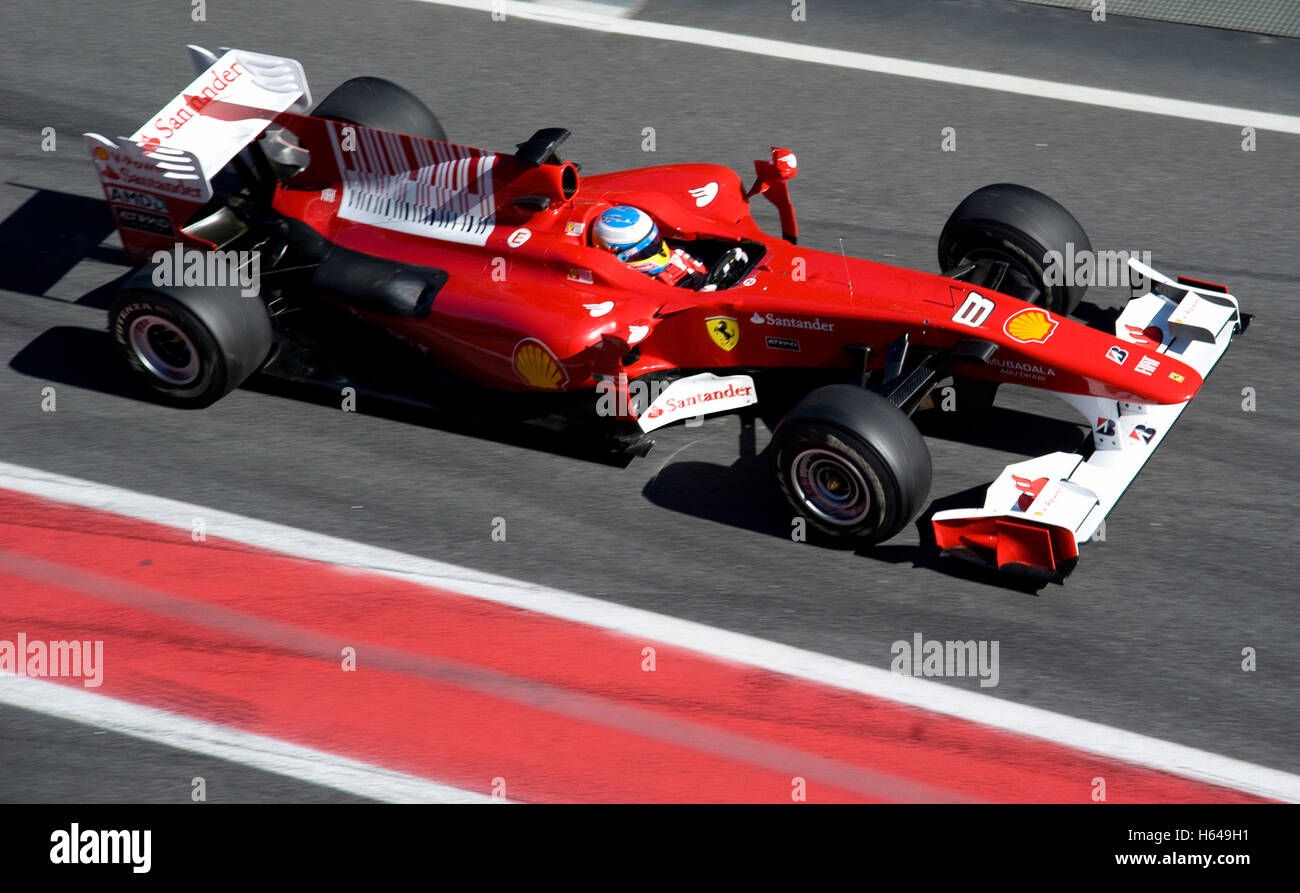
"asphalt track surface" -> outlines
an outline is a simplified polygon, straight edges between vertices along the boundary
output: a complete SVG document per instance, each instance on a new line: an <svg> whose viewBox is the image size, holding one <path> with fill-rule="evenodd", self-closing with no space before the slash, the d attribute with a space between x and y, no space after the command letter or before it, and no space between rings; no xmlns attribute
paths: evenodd
<svg viewBox="0 0 1300 893"><path fill-rule="evenodd" d="M998 639L1002 676L992 695L1292 772L1300 771L1294 493L1296 198L1300 193L1300 138L1260 131L1248 153L1236 128L566 28L401 0L266 5L246 0L209 3L207 23L191 23L188 5L118 1L101 12L73 0L19 1L0 12L7 39L0 80L0 459L499 573L886 668L895 639ZM335 401L298 399L256 381L202 413L168 410L138 399L106 359L102 287L125 271L79 133L129 133L191 77L185 43L269 51L302 60L317 98L351 75L372 74L405 84L437 110L453 140L506 149L545 125L574 131L564 153L592 172L667 162L718 161L746 174L772 143L798 151L801 175L792 187L804 244L934 270L936 236L949 210L978 185L1013 180L1045 191L1073 210L1097 248L1151 250L1156 268L1226 282L1256 317L1108 521L1106 542L1091 544L1066 585L1028 589L936 561L911 529L871 555L829 551L790 541L788 517L759 459L740 460L735 418L664 431L650 456L624 469L383 412L341 413ZM1100 25L1077 13L1004 2L810 3L808 22L791 23L787 4L649 2L638 18L1274 112L1300 114L1300 54L1294 41L1114 17ZM347 795L234 766L194 768L207 759L107 734L108 747L87 749L88 727L0 707L0 801L172 800L193 775L220 776L222 797L244 800L345 800ZM940 418L920 418L935 462L934 501L979 505L983 486L1008 462L1073 445L1084 429L1052 399L1004 388L997 409L963 434ZM1094 289L1087 300L1099 309L1120 305L1121 289ZM41 412L41 388L57 387L58 412ZM44 126L57 128L58 152L39 151ZM956 127L957 152L940 152L941 128ZM493 517L507 519L507 543L489 538ZM1059 421L1031 430L1027 412L1046 412ZM640 151L645 126L656 127L657 152ZM1258 671L1242 672L1242 648L1257 650ZM1245 387L1256 389L1257 412L1241 411Z"/></svg>

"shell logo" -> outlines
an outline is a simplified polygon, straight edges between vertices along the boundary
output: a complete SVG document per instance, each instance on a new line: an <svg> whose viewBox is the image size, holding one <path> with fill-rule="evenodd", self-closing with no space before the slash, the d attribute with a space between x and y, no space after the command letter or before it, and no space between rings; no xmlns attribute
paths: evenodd
<svg viewBox="0 0 1300 893"><path fill-rule="evenodd" d="M110 156L108 151L103 146L98 146L93 149L93 154L95 158L101 161L107 161Z"/></svg>
<svg viewBox="0 0 1300 893"><path fill-rule="evenodd" d="M1032 308L1019 311L1008 318L1004 326L1005 333L1015 340L1024 343L1044 343L1049 339L1060 322L1054 319L1044 310Z"/></svg>
<svg viewBox="0 0 1300 893"><path fill-rule="evenodd" d="M513 368L517 375L527 384L532 387L551 390L560 389L567 381L567 376L559 362L547 347L536 339L524 339L517 344L513 353Z"/></svg>

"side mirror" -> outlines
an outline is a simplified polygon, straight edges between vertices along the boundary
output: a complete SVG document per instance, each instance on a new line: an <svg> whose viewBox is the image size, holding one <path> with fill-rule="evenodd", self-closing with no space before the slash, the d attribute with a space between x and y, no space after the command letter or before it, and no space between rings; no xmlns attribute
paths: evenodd
<svg viewBox="0 0 1300 893"><path fill-rule="evenodd" d="M771 151L773 163L776 167L777 172L782 180L789 180L797 175L797 157L792 151L777 147L772 147Z"/></svg>
<svg viewBox="0 0 1300 893"><path fill-rule="evenodd" d="M791 150L773 146L771 150L771 161L758 160L754 162L757 178L746 194L747 200L756 194L763 194L777 208L780 218L783 237L793 244L797 242L797 224L786 182L797 175L797 157Z"/></svg>

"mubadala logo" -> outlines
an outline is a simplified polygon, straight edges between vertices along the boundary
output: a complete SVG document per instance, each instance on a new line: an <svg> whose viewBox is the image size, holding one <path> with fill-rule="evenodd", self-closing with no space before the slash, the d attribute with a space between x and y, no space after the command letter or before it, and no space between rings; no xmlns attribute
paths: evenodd
<svg viewBox="0 0 1300 893"><path fill-rule="evenodd" d="M995 687L999 680L999 640L955 641L923 640L921 632L915 632L911 643L901 639L891 644L891 671L902 675L921 677L978 677L980 687Z"/></svg>
<svg viewBox="0 0 1300 893"><path fill-rule="evenodd" d="M1054 369L1029 362L999 358L995 356L989 362L1009 375L1041 381L1045 381L1049 377L1055 377Z"/></svg>
<svg viewBox="0 0 1300 893"><path fill-rule="evenodd" d="M1131 269L1128 265L1129 257L1136 258L1150 268L1152 259L1150 251L1103 250L1097 251L1086 249L1076 251L1074 243L1067 241L1065 253L1050 249L1043 257L1043 269L1045 281L1048 286L1090 286L1107 287L1111 286L1132 287L1143 290L1150 288L1150 282L1147 276Z"/></svg>
<svg viewBox="0 0 1300 893"><path fill-rule="evenodd" d="M749 319L750 323L756 325L768 325L776 327L810 330L829 333L834 331L835 324L831 322L825 322L817 318L809 319L797 317L780 317L773 313L762 314L755 312Z"/></svg>
<svg viewBox="0 0 1300 893"><path fill-rule="evenodd" d="M51 835L50 861L54 864L128 864L133 866L132 871L138 874L148 873L151 868L151 830L81 830L78 823L71 823L69 830L56 830Z"/></svg>
<svg viewBox="0 0 1300 893"><path fill-rule="evenodd" d="M154 266L152 281L155 286L215 286L220 287L239 284L243 297L254 297L260 293L261 256L259 251L204 251L184 248L182 243L176 242L172 251L156 250L151 257Z"/></svg>

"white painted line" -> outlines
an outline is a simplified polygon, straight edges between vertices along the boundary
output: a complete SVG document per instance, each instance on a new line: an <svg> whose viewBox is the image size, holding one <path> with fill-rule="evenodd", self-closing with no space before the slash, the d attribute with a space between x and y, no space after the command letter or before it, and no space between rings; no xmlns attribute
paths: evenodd
<svg viewBox="0 0 1300 893"><path fill-rule="evenodd" d="M577 12L615 17L626 17L634 13L640 5L640 0L528 0L538 6L571 12Z"/></svg>
<svg viewBox="0 0 1300 893"><path fill-rule="evenodd" d="M1058 743L1073 749L1283 801L1300 802L1300 776L921 678L897 675L887 670L685 620L399 552L0 461L0 487L190 531L195 517L204 519L207 534L311 560L353 567L691 650L712 656Z"/></svg>
<svg viewBox="0 0 1300 893"><path fill-rule="evenodd" d="M43 680L0 673L0 703L91 726L342 791L354 795L392 803L493 803L491 796L463 790L308 748ZM12 766L7 771L13 773L22 771Z"/></svg>
<svg viewBox="0 0 1300 893"><path fill-rule="evenodd" d="M938 82L1131 111L1283 133L1300 134L1300 117L1295 116L1045 80L809 45L665 23L603 15L585 10L554 8L516 0L416 0L425 3L480 11L488 15L493 9L515 18L614 34L683 43L795 61Z"/></svg>

